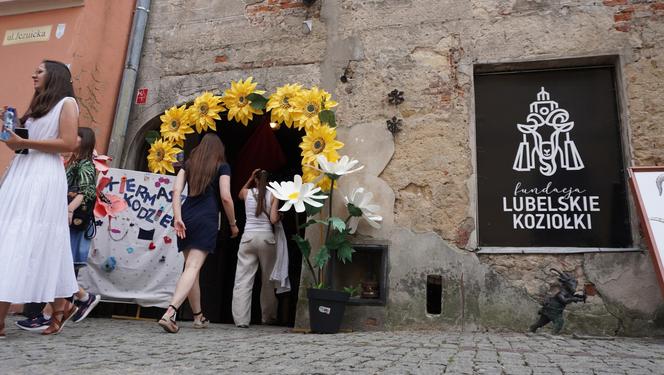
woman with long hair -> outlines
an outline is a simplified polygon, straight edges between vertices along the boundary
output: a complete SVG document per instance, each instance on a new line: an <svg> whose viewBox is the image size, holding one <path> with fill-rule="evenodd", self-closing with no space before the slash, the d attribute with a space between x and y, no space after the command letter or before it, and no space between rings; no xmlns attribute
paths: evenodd
<svg viewBox="0 0 664 375"><path fill-rule="evenodd" d="M257 169L252 174L239 193L239 198L245 201L246 221L238 252L238 256L232 302L232 312L234 321L237 327L245 328L249 326L251 315L251 301L255 275L259 266L261 270L261 286L260 301L263 324L270 324L276 322L278 302L275 293L275 285L269 280L275 264L276 256L276 242L273 227L280 219L277 201L266 188L268 176L268 171Z"/></svg>
<svg viewBox="0 0 664 375"><path fill-rule="evenodd" d="M68 210L69 214L70 234L72 249L72 254L76 271L81 267L86 266L90 243L90 239L88 235L89 226L85 228L79 228L72 226L73 222L73 213L78 209L82 207L86 208L86 212L92 213L96 199L96 169L93 161L93 157L96 140L95 132L90 128L81 126L78 130L78 145L76 150L71 155L66 162L66 173L68 184L68 193L69 201ZM92 214L89 219L93 219Z"/></svg>
<svg viewBox="0 0 664 375"><path fill-rule="evenodd" d="M68 218L71 248L76 276L80 268L86 265L91 242L88 232L94 224L92 213L96 199L96 171L93 161L93 156L96 139L94 131L87 127L78 127L77 148L66 161L66 173L68 188ZM71 319L76 323L84 319L100 301L100 296L87 292L80 286L75 295L74 304L79 308ZM41 313L35 317L15 322L19 328L30 331L42 331L50 325L52 317L52 310L48 304ZM88 217L83 224L84 218L73 216L75 211L81 207L85 208L83 212L88 213ZM76 226L75 220L82 220L80 224Z"/></svg>
<svg viewBox="0 0 664 375"><path fill-rule="evenodd" d="M179 330L175 319L177 310L187 297L194 316L193 328L206 328L209 322L202 313L200 298L199 273L207 255L214 252L216 248L220 212L222 207L230 223L231 239L238 235L233 202L230 191L230 168L225 159L224 145L216 134L208 133L202 139L199 145L193 149L183 168L177 175L173 191L174 226L178 239L178 251L184 252L185 262L184 270L177 283L170 305L158 323L166 332L175 333ZM181 196L186 185L188 190L185 202L181 204Z"/></svg>
<svg viewBox="0 0 664 375"><path fill-rule="evenodd" d="M67 306L65 298L71 297L78 289L74 272L67 219L67 180L60 153L73 152L77 145L78 108L74 95L71 73L66 65L58 61L44 60L32 75L35 91L29 107L20 120L28 130L30 138L24 139L11 132L4 144L12 150L29 149L28 153L16 155L5 175L0 190L0 274L0 338L5 336L5 320L10 303L52 302L53 312L50 325L42 334L53 334L61 331L65 323L78 309L73 305Z"/></svg>

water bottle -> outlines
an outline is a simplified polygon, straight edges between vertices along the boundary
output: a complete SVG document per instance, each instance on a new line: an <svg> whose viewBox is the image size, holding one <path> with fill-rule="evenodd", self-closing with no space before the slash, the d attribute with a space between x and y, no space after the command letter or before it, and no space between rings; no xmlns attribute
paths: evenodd
<svg viewBox="0 0 664 375"><path fill-rule="evenodd" d="M3 120L4 124L2 134L1 132L0 137L4 140L8 140L10 135L8 131L14 131L16 123L16 109L12 107L5 106L5 111L3 116Z"/></svg>

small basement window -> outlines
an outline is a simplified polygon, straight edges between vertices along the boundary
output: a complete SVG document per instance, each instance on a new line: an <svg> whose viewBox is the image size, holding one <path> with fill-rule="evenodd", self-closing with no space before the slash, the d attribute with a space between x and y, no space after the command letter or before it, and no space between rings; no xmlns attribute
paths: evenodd
<svg viewBox="0 0 664 375"><path fill-rule="evenodd" d="M427 314L436 315L440 315L442 312L442 275L427 275L426 290L426 308Z"/></svg>

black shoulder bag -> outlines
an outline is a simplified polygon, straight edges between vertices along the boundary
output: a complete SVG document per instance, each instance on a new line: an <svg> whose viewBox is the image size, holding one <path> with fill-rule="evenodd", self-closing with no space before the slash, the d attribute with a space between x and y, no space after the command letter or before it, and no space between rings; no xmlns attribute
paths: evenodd
<svg viewBox="0 0 664 375"><path fill-rule="evenodd" d="M84 199L77 209L72 212L72 221L69 228L80 231L85 231L87 237L91 225L94 222L93 205L86 204ZM75 171L77 180L75 186L69 188L68 195L68 205L79 193L78 170L79 166L77 166L77 170ZM94 233L89 238L94 237Z"/></svg>

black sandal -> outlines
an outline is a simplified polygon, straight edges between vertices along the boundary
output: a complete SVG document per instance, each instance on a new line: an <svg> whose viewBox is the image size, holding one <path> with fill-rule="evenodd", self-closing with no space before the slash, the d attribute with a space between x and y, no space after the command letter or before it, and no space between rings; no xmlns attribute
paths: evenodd
<svg viewBox="0 0 664 375"><path fill-rule="evenodd" d="M203 317L201 317L203 318L199 321L194 320L193 327L193 328L200 329L207 328L209 324L209 320L207 318ZM199 315L202 315L202 311L200 312L191 314L195 317Z"/></svg>
<svg viewBox="0 0 664 375"><path fill-rule="evenodd" d="M176 333L179 331L179 327L177 326L176 321L177 307L173 306L174 305L168 305L174 309L174 313L167 319L166 320L163 316L158 322L158 323L166 332L171 333Z"/></svg>

